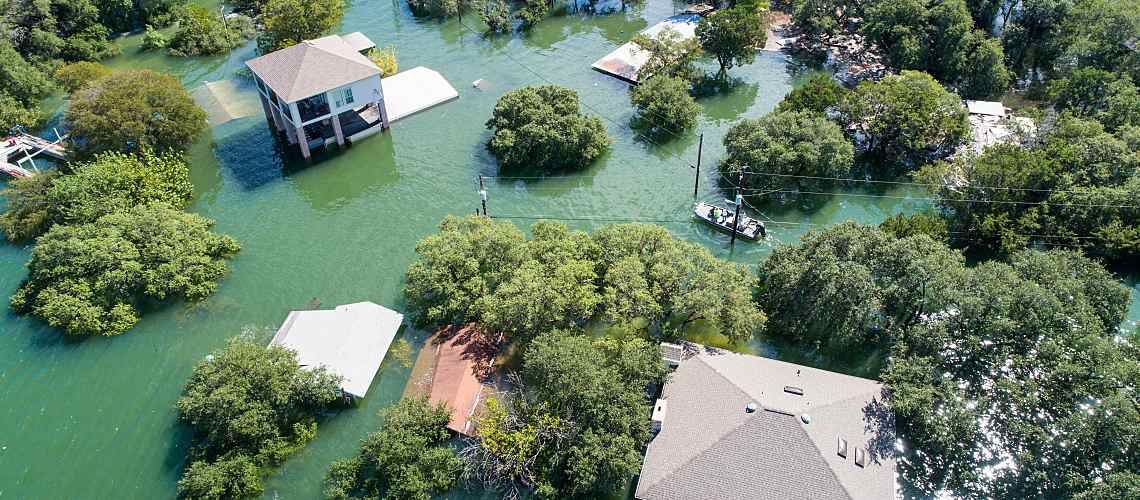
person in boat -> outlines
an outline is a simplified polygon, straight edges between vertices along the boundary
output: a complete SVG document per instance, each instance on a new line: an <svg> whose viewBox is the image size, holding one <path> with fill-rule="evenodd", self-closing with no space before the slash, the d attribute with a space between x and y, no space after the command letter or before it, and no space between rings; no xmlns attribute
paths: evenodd
<svg viewBox="0 0 1140 500"><path fill-rule="evenodd" d="M718 208L714 206L710 208L710 216L711 220L716 221L717 221L718 217Z"/></svg>

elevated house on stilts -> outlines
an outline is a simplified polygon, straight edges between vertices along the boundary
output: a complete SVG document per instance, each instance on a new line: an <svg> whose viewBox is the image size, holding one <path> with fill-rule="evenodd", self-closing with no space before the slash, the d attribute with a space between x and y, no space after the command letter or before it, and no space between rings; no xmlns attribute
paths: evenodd
<svg viewBox="0 0 1140 500"><path fill-rule="evenodd" d="M362 33L356 32L346 35L333 35L311 40L249 60L245 63L253 72L267 122L272 130L284 134L290 144L298 146L302 157L309 159L314 149L336 142L340 147L389 127L390 122L458 97L458 93L440 74L427 68L419 67L385 78L378 67L365 54L376 45Z"/></svg>

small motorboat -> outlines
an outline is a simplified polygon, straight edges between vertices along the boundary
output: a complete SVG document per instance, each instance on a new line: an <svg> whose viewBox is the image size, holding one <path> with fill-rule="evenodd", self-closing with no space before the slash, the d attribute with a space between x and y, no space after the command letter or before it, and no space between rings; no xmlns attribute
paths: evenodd
<svg viewBox="0 0 1140 500"><path fill-rule="evenodd" d="M697 202L694 207L694 214L702 220L728 233L732 233L734 225L734 215L735 209L729 209L702 202ZM766 228L762 222L741 214L739 223L736 227L736 236L751 240L766 237Z"/></svg>

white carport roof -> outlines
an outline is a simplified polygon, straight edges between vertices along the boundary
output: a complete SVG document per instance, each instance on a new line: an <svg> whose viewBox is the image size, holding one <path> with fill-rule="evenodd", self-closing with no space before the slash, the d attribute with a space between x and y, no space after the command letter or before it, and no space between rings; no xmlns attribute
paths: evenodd
<svg viewBox="0 0 1140 500"><path fill-rule="evenodd" d="M310 368L324 366L331 372L342 377L341 389L355 397L364 397L403 320L402 314L371 302L360 302L339 306L332 310L291 311L270 344L278 345L294 350L301 365Z"/></svg>

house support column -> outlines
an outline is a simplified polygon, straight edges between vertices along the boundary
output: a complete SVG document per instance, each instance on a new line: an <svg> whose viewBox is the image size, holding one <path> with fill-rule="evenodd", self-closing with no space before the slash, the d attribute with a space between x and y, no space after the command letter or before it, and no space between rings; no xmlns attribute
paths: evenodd
<svg viewBox="0 0 1140 500"><path fill-rule="evenodd" d="M259 99L262 105L264 114L268 124L271 129L275 131L279 131L279 128L275 122L275 116L274 116L267 99L265 96L259 93Z"/></svg>
<svg viewBox="0 0 1140 500"><path fill-rule="evenodd" d="M388 129L390 126L389 118L386 109L383 98L382 98L374 102L377 108L381 117L382 129Z"/></svg>
<svg viewBox="0 0 1140 500"><path fill-rule="evenodd" d="M270 103L270 107L274 125L276 126L276 130L279 132L286 130L285 121L278 108Z"/></svg>
<svg viewBox="0 0 1140 500"><path fill-rule="evenodd" d="M298 144L296 133L296 129L291 126L287 127L284 127L284 131L287 138L289 144Z"/></svg>
<svg viewBox="0 0 1140 500"><path fill-rule="evenodd" d="M311 158L308 142L305 131L303 126L301 126L296 128L296 135L298 144L299 144L302 155L302 157L307 160Z"/></svg>
<svg viewBox="0 0 1140 500"><path fill-rule="evenodd" d="M344 147L345 145L345 139L341 124L339 117L339 114L333 114L331 118L332 118L332 123L337 142L339 146Z"/></svg>

